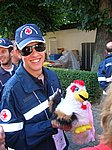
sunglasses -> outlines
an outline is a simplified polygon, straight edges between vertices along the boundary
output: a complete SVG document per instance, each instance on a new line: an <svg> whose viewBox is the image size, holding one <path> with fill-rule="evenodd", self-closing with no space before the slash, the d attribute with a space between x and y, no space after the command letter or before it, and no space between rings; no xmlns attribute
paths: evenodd
<svg viewBox="0 0 112 150"><path fill-rule="evenodd" d="M46 48L45 43L40 42L40 43L37 44L32 46L28 46L24 47L21 51L21 55L23 56L27 56L31 54L33 51L34 48L37 52L43 52Z"/></svg>

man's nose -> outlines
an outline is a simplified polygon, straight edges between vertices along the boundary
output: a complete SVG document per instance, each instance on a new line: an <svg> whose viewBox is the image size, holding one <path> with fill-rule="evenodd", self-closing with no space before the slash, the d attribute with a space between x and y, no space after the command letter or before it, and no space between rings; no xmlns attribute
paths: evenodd
<svg viewBox="0 0 112 150"><path fill-rule="evenodd" d="M37 55L38 53L39 52L34 49L36 48L32 48L33 51L32 52L33 55Z"/></svg>

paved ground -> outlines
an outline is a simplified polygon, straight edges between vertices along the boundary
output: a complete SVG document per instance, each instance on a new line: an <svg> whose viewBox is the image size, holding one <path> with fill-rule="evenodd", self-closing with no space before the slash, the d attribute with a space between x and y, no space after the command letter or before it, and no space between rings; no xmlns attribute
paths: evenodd
<svg viewBox="0 0 112 150"><path fill-rule="evenodd" d="M96 133L96 138L94 139L97 139L93 142L87 143L89 144L78 146L80 145L75 145L72 141L70 135L70 134L68 131L66 134L69 140L70 145L69 146L69 150L80 150L80 148L88 147L89 146L93 146L98 144L97 135L101 133L102 131L101 127L100 126L100 109L101 111L100 105L96 104L92 105L92 107L94 120L94 124Z"/></svg>

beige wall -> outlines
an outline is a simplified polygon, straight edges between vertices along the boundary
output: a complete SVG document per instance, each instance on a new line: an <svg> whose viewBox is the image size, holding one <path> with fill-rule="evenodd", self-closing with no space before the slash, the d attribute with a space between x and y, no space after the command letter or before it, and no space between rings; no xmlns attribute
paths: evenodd
<svg viewBox="0 0 112 150"><path fill-rule="evenodd" d="M89 42L92 43L90 42L95 42L96 32L97 31L92 31L88 32L80 30L74 29L67 29L69 30L64 30L53 32L55 33L51 32L48 32L46 36L45 35L45 39L47 44L47 52L51 50L53 51L51 52L57 53L57 48L64 48L66 50L71 50L78 49L80 54L81 52L81 43L85 43Z"/></svg>

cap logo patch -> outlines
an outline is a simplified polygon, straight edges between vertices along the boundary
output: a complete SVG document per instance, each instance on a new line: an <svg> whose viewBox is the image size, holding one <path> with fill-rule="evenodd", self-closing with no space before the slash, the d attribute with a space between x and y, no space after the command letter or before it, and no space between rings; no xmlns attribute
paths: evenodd
<svg viewBox="0 0 112 150"><path fill-rule="evenodd" d="M31 26L27 26L25 27L24 27L20 33L20 38L22 38L25 33L25 35L38 34L37 30Z"/></svg>
<svg viewBox="0 0 112 150"><path fill-rule="evenodd" d="M29 35L32 34L32 30L30 28L26 28L25 30L25 34Z"/></svg>
<svg viewBox="0 0 112 150"><path fill-rule="evenodd" d="M11 118L11 113L8 109L4 109L1 111L0 118L3 122L6 122L10 120Z"/></svg>

